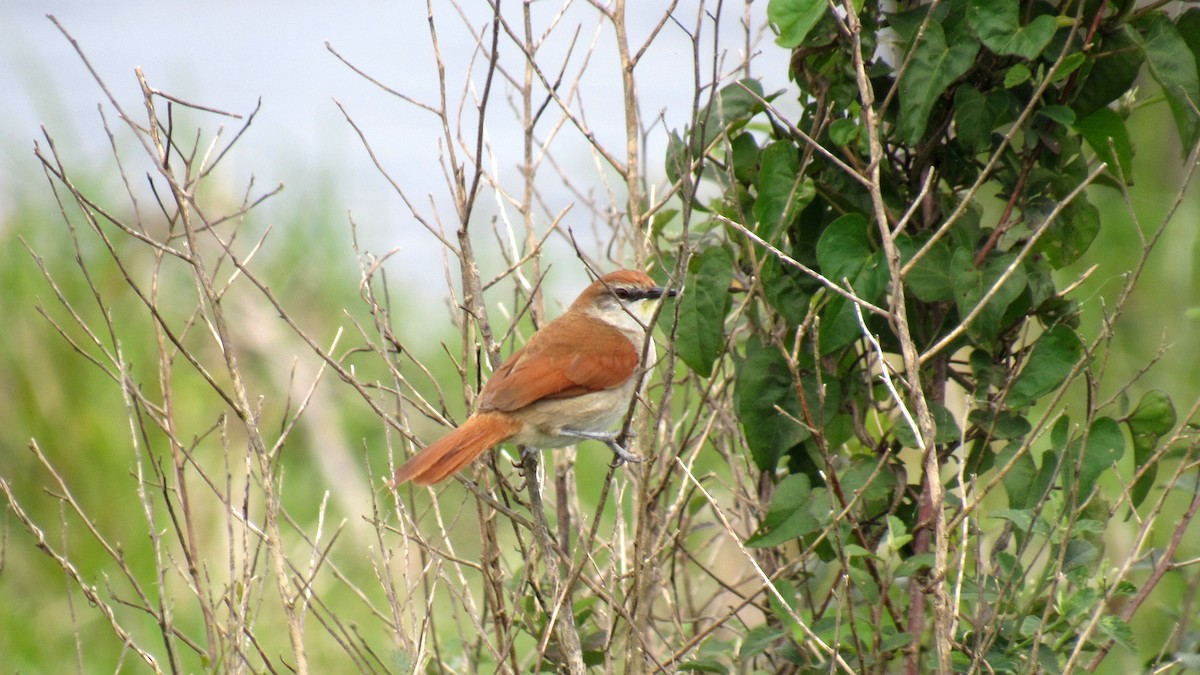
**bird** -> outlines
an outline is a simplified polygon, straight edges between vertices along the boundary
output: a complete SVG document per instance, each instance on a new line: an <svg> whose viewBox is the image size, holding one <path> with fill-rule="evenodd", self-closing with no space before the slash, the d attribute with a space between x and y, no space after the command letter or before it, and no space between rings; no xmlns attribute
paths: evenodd
<svg viewBox="0 0 1200 675"><path fill-rule="evenodd" d="M396 469L390 485L393 489L409 481L418 485L432 485L452 476L488 450L505 442L536 449L559 448L587 440L602 441L612 450L618 462L638 462L641 458L622 447L613 428L625 416L640 380L641 371L654 358L652 341L643 355L648 326L660 298L676 296L677 290L658 286L650 276L638 270L622 269L603 275L591 283L563 314L537 331L491 375L479 395L477 408L462 425L420 451Z"/></svg>

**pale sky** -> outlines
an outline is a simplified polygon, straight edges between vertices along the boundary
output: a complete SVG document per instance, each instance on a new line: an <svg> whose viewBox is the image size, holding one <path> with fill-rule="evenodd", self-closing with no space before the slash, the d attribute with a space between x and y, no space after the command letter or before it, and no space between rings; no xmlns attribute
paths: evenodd
<svg viewBox="0 0 1200 675"><path fill-rule="evenodd" d="M330 175L339 195L337 227L348 230L346 214L351 212L375 250L400 247L399 265L418 265L441 255L437 243L417 225L397 195L372 164L359 139L333 102L339 100L362 128L387 171L417 200L436 203L445 218L453 215L437 158L440 128L432 116L384 92L350 70L326 49L325 42L392 88L433 103L438 92L424 1L325 3L203 1L98 3L87 0L6 0L0 4L0 92L0 153L0 215L14 190L49 191L31 149L44 123L70 160L103 168L111 160L97 108L104 96L69 43L45 15L52 12L73 36L126 110L142 112L134 68L140 66L153 86L187 100L244 115L262 98L262 111L225 166L231 190L241 187L252 173L260 189L283 181L288 188L259 215L292 214L301 191ZM696 3L680 2L675 14L681 25L666 24L638 71L645 124L663 118L649 139L650 169L661 170L666 127L674 130L686 123L692 101L692 51L682 26L695 24ZM576 63L589 42L599 45L589 64L584 90L590 125L617 148L625 137L610 30L598 28L597 11L577 0L559 21L546 50L565 50L577 26ZM452 97L461 98L473 43L450 3L433 2ZM488 120L494 165L502 172L520 161L520 130L508 109ZM780 87L786 84L787 51L774 46L768 34L753 48L765 52L756 62L757 73ZM572 146L564 134L558 157L582 166L582 187L599 191L608 189L585 145ZM668 1L630 1L632 42L643 41ZM733 62L744 45L738 25L746 6L728 2L720 40ZM531 5L536 25L549 26L563 2L538 0ZM473 23L482 25L490 14L485 0L462 0ZM761 31L766 2L750 3L753 21ZM502 87L492 105L510 106ZM502 3L519 18L520 2ZM556 210L573 198L563 189ZM517 55L509 42L510 65Z"/></svg>

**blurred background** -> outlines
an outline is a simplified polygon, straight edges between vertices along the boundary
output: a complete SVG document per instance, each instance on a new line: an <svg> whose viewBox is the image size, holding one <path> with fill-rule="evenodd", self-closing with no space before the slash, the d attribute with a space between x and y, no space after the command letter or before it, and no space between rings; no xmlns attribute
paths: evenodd
<svg viewBox="0 0 1200 675"><path fill-rule="evenodd" d="M139 114L140 90L133 69L140 66L151 85L189 101L245 116L263 103L251 132L241 140L220 178L234 194L253 176L260 187L283 183L287 198L268 201L255 217L284 226L300 213L315 226L346 236L351 212L372 249L399 247L400 260L413 263L437 252L432 237L413 236L409 215L364 151L363 145L334 102L339 100L371 140L373 149L397 181L419 195L443 196L445 184L424 143L437 140L434 117L387 95L348 68L326 49L327 41L347 57L414 97L434 101L437 81L425 76L434 67L423 3L363 2L345 10L322 4L213 2L184 2L165 7L158 3L133 1L103 6L87 2L48 3L19 0L0 6L6 40L0 48L0 113L5 121L0 137L6 161L0 164L0 212L8 221L24 199L45 204L45 181L32 151L33 142L42 138L41 125L53 135L75 165L101 175L111 167L111 154L97 107L106 98L75 50L46 15L51 12L73 36L117 100ZM469 50L447 50L451 68L465 68ZM228 119L226 134L231 135L241 123ZM435 279L425 290L442 288ZM420 274L408 281L421 284Z"/></svg>
<svg viewBox="0 0 1200 675"><path fill-rule="evenodd" d="M263 103L250 132L240 141L222 176L232 192L239 192L252 175L260 187L283 183L287 197L268 202L257 217L278 223L299 212L344 235L351 215L372 249L398 249L399 264L415 264L440 255L435 239L423 233L372 161L346 115L361 129L381 165L409 194L452 215L443 172L437 161L441 127L434 116L387 93L349 69L326 45L387 86L424 103L437 105L436 67L425 3L369 0L349 7L281 2L179 2L165 8L159 3L135 0L104 6L82 1L50 2L15 0L0 7L5 39L0 51L0 114L5 121L0 133L0 216L9 219L23 198L44 198L44 180L31 150L43 127L67 148L74 163L103 174L111 155L96 106L105 98L85 64L46 14L53 14L73 36L113 95L137 113L140 93L133 69L140 66L151 85L186 100L245 116ZM660 175L666 132L686 124L692 101L691 45L679 27L669 25L656 39L639 72L643 105L644 123L658 130L648 138L651 170ZM553 55L596 41L596 66L588 69L583 85L620 88L609 41L595 39L598 22L593 9L573 6L559 21L581 25L578 45L553 37L542 48ZM462 20L446 6L437 18L448 82L461 89L468 73L483 73ZM487 142L499 159L498 172L516 172L521 147L515 119L505 113L490 119ZM621 139L625 131L615 95L612 101L588 100L589 124L601 138ZM787 51L775 48L768 37L752 46L758 73L774 75L777 88L786 82ZM645 40L667 2L630 3L632 41ZM559 154L578 163L581 173L595 173L594 161L583 142L568 138L559 141ZM442 291L443 283L413 274L404 280L420 289L414 299ZM477 26L487 25L487 4L466 2L463 16ZM559 12L558 5L534 2L535 19L549 20ZM728 20L721 38L731 49L742 27ZM548 196L565 204L571 197L566 187L549 185ZM765 5L746 12L762 32ZM509 107L502 89L492 104ZM573 213L570 220L588 220L588 214ZM452 106L462 91L448 91ZM230 119L227 134L240 125ZM476 96L483 83L470 84Z"/></svg>
<svg viewBox="0 0 1200 675"><path fill-rule="evenodd" d="M263 107L214 182L236 205L252 179L258 193L281 183L285 189L251 214L257 228L273 230L259 264L303 324L325 339L363 312L358 296L359 273L351 242L352 219L364 249L380 254L395 250L387 269L396 300L414 320L397 327L409 344L428 345L422 356L436 363L440 340L453 338L440 245L417 221L369 155L348 117L359 127L385 171L428 213L437 213L448 232L456 226L439 157L441 132L435 117L370 83L331 53L326 43L358 67L405 95L436 105L438 92L425 3L364 1L353 4L219 1L93 3L8 0L0 8L0 271L0 470L31 503L55 508L42 487L47 481L27 446L33 437L88 501L103 505L103 482L129 476L128 430L118 388L86 362L39 313L40 306L56 311L55 294L40 270L34 252L62 283L64 295L86 302L88 292L74 267L71 238L33 148L51 136L64 164L119 202L122 190L98 104L113 129L120 126L109 102L80 56L45 14L54 13L127 113L144 116L134 68L141 67L151 85L182 99L244 116ZM1168 345L1159 362L1134 389L1163 388L1175 396L1181 413L1195 400L1198 378L1197 192L1193 187L1155 254L1117 332L1119 357L1108 364L1114 383L1125 381ZM65 604L63 572L31 547L31 539L6 511L0 528L0 669L29 671L73 651L73 630L46 631L67 617L103 632L85 606ZM372 495L363 470L364 448L378 441L378 423L360 402L338 405L337 390L325 386L308 437L315 449L294 463L295 482L325 487L329 476L344 476L333 498L352 519L370 508ZM660 176L667 133L684 125L692 105L691 46L680 30L668 25L639 74L652 175ZM1186 167L1165 104L1137 116L1137 123L1164 130L1159 134L1130 133L1155 145L1136 148L1134 204L1146 233L1160 225ZM1097 187L1094 201L1108 217L1092 252L1059 280L1064 286L1097 261L1103 269L1126 269L1139 245L1134 223L1124 217L1118 192ZM440 13L439 33L449 84L480 88L474 38L453 11ZM556 239L549 250L549 313L555 316L582 286L583 270L566 243ZM563 138L557 158L597 191L619 190L580 139ZM773 46L769 35L749 46L768 91L787 87L786 100L799 94L786 76L787 52ZM285 387L300 346L280 350L266 311L256 345L267 375ZM1084 305L1083 334L1092 336L1121 278L1092 274L1077 293ZM515 177L521 148L514 115L489 120L488 141L501 176L508 156ZM589 123L614 145L625 134L618 106L591 99ZM600 40L589 88L620 92L607 41ZM577 197L563 184L541 185L548 214L570 207ZM580 42L591 42L598 22L582 2L563 21L580 23ZM602 232L607 214L575 209L566 217L584 232ZM486 3L465 3L470 24L485 25ZM664 3L631 2L629 11L658 17ZM484 211L503 222L506 206L494 198ZM480 259L496 274L503 264L485 248ZM759 2L746 13L761 28L766 4ZM106 572L100 562L89 578L102 586ZM511 106L501 85L492 105ZM229 118L224 133L229 138L243 123ZM101 517L122 518L120 509L97 509ZM572 45L556 40L545 47L565 53ZM58 517L52 510L39 515L52 525ZM118 148L131 141L127 134L116 134ZM116 273L99 284L121 285ZM153 345L126 344L131 353ZM119 522L97 523L119 531Z"/></svg>

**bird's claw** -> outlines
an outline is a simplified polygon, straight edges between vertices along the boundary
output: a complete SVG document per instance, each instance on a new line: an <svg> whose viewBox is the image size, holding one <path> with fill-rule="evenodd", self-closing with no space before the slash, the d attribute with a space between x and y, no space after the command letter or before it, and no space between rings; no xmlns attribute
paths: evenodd
<svg viewBox="0 0 1200 675"><path fill-rule="evenodd" d="M618 443L614 440L607 443L614 454L614 465L619 466L626 463L636 464L642 461L642 456L630 452L625 449Z"/></svg>

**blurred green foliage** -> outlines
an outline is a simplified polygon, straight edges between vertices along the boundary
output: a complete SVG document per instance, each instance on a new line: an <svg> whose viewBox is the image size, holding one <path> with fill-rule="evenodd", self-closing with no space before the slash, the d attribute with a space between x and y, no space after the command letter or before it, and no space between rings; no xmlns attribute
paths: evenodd
<svg viewBox="0 0 1200 675"><path fill-rule="evenodd" d="M119 569L74 515L62 511L58 486L28 447L34 439L97 529L118 545L126 562L143 584L153 587L156 569L142 504L138 501L130 422L118 380L79 352L95 356L98 349L57 298L59 292L92 328L103 327L103 311L113 316L114 334L94 334L106 349L120 348L134 381L151 392L158 390L159 362L152 324L107 251L90 230L69 231L46 182L28 178L17 193L0 197L11 208L0 228L0 314L6 326L0 345L0 430L0 470L31 517L44 528L50 546L68 555L86 582L97 586L102 596L129 597ZM339 327L347 330L344 345L356 339L351 321L371 323L357 292L359 276L336 186L325 177L314 177L311 186L286 192L275 200L284 205L255 267L296 321L320 341L330 342ZM50 664L73 664L78 639L85 672L112 670L116 663L138 661L111 638L113 631L64 576L62 569L38 549L22 525L5 510L0 595L0 667L12 672L44 672ZM301 425L283 451L284 505L306 531L315 527L323 493L365 480L367 462L378 476L387 469L379 419L326 373L318 423L333 426ZM245 313L244 367L254 392L266 395L264 426L279 428L290 412L281 397L291 388L295 397L310 383L313 370L300 368L293 387L286 381L295 362L312 361L312 353L283 333L275 315L237 296L236 288L228 303ZM172 385L177 424L186 433L209 429L226 411L205 382L188 368L176 368ZM344 441L358 459L340 487L316 461L327 433ZM195 303L195 289L182 277L166 274L163 306L178 309L168 320L177 325ZM143 283L153 261L128 240L115 239L131 274ZM124 194L102 168L93 176L72 176L90 194ZM161 433L137 438L161 466L170 467ZM215 545L224 537L220 512L213 512L209 521L198 524ZM178 625L195 635L204 632L194 611L178 611ZM267 230L252 212L241 236ZM339 508L335 497L328 518L362 517ZM199 453L213 453L215 445L193 436ZM351 574L371 574L367 560L361 560ZM153 621L146 617L130 626L154 631ZM185 603L188 590L178 588L167 594ZM364 376L371 376L373 362L360 358ZM156 517L161 525L170 515L159 504ZM350 590L331 588L326 603ZM187 671L203 669L184 655ZM67 206L67 213L79 224L79 212ZM324 662L321 653L315 653L313 665Z"/></svg>

